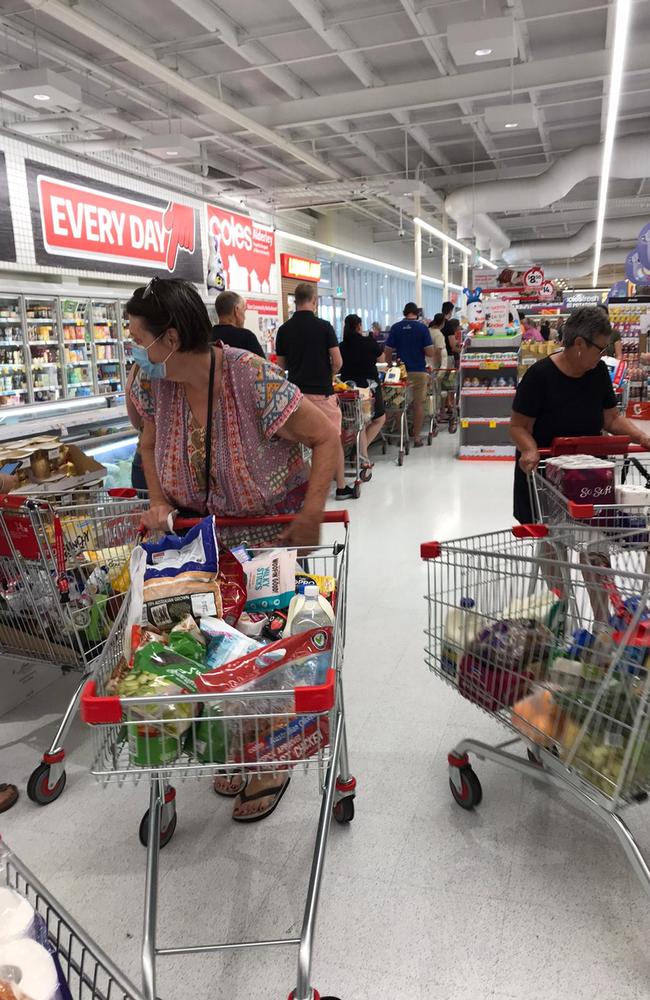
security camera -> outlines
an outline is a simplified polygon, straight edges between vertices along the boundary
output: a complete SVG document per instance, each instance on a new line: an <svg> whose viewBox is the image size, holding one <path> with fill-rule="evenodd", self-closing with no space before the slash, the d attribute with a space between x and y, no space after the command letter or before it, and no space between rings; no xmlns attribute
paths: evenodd
<svg viewBox="0 0 650 1000"><path fill-rule="evenodd" d="M433 255L434 253L434 248L433 246L429 246L427 249L427 254L429 255Z"/></svg>
<svg viewBox="0 0 650 1000"><path fill-rule="evenodd" d="M404 238L405 236L405 231L404 229L400 229L398 232L398 235L400 239Z"/></svg>

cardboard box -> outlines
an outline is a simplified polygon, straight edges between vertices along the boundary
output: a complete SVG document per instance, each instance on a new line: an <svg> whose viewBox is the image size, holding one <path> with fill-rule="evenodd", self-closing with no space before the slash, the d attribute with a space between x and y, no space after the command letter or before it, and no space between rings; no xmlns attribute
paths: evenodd
<svg viewBox="0 0 650 1000"><path fill-rule="evenodd" d="M45 663L39 663L32 660L13 659L7 656L2 656L2 684L0 688L0 716L4 715L42 690L61 676L60 671Z"/></svg>
<svg viewBox="0 0 650 1000"><path fill-rule="evenodd" d="M73 444L64 445L68 455L75 468L75 475L67 476L63 470L56 470L49 479L39 481L33 480L29 471L30 460L33 453L42 450L48 452L52 459L59 457L60 441L50 436L49 438L36 438L0 448L0 466L10 461L22 461L24 468L28 470L29 482L20 485L14 492L23 495L36 495L47 498L48 495L57 495L70 492L83 487L101 484L106 476L107 469L93 458L87 455L77 446Z"/></svg>

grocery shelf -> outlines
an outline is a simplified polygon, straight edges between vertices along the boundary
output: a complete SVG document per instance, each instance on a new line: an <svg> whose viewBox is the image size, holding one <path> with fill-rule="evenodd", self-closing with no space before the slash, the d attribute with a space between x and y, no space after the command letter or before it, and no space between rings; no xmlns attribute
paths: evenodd
<svg viewBox="0 0 650 1000"><path fill-rule="evenodd" d="M85 361L65 361L65 365L69 367L86 367L92 364L91 360L89 359Z"/></svg>
<svg viewBox="0 0 650 1000"><path fill-rule="evenodd" d="M503 368L515 368L519 365L516 359L512 360L512 359L501 361L495 360L467 361L462 361L460 367L464 369L476 369L491 370Z"/></svg>
<svg viewBox="0 0 650 1000"><path fill-rule="evenodd" d="M35 318L27 317L25 321L29 324L39 324L43 326L54 326L56 321L51 318Z"/></svg>
<svg viewBox="0 0 650 1000"><path fill-rule="evenodd" d="M118 344L119 342L118 338L114 338L104 339L94 339L90 342L101 345L105 345Z"/></svg>
<svg viewBox="0 0 650 1000"><path fill-rule="evenodd" d="M467 396L514 396L516 392L515 387L489 387L487 388L472 387L468 388L463 388L460 395Z"/></svg>
<svg viewBox="0 0 650 1000"><path fill-rule="evenodd" d="M0 324L21 324L21 319L19 315L14 317L0 317Z"/></svg>
<svg viewBox="0 0 650 1000"><path fill-rule="evenodd" d="M52 346L54 345L59 346L59 342L57 338L57 340L38 340L40 341L29 340L27 341L30 346Z"/></svg>
<svg viewBox="0 0 650 1000"><path fill-rule="evenodd" d="M87 387L93 385L93 381L82 381L78 382L71 382L66 384L68 389L80 387Z"/></svg>
<svg viewBox="0 0 650 1000"><path fill-rule="evenodd" d="M80 344L89 345L91 342L85 339L73 339L63 338L64 345L76 345Z"/></svg>

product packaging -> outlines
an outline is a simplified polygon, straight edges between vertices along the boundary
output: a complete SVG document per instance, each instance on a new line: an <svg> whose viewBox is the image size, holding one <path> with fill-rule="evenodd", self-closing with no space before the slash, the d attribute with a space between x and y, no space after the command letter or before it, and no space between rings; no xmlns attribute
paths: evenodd
<svg viewBox="0 0 650 1000"><path fill-rule="evenodd" d="M205 656L205 667L209 670L214 670L228 662L242 657L261 648L260 643L238 631L223 620L212 618L202 618L200 624L201 632L208 644Z"/></svg>
<svg viewBox="0 0 650 1000"><path fill-rule="evenodd" d="M531 681L546 678L548 660L555 643L555 637L547 627L531 620L517 619L503 619L480 632L461 660L458 679L460 694L489 711L511 706L526 695Z"/></svg>
<svg viewBox="0 0 650 1000"><path fill-rule="evenodd" d="M268 611L287 607L295 593L296 561L296 550L279 548L258 553L242 567L246 575L247 591L246 611Z"/></svg>

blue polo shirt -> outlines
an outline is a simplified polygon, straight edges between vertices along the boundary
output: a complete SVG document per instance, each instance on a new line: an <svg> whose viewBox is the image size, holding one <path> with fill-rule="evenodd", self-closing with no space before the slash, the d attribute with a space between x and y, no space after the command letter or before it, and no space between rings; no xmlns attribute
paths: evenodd
<svg viewBox="0 0 650 1000"><path fill-rule="evenodd" d="M427 325L419 321L405 318L392 326L385 345L392 348L406 367L408 372L424 372L426 368L424 348L434 346Z"/></svg>

